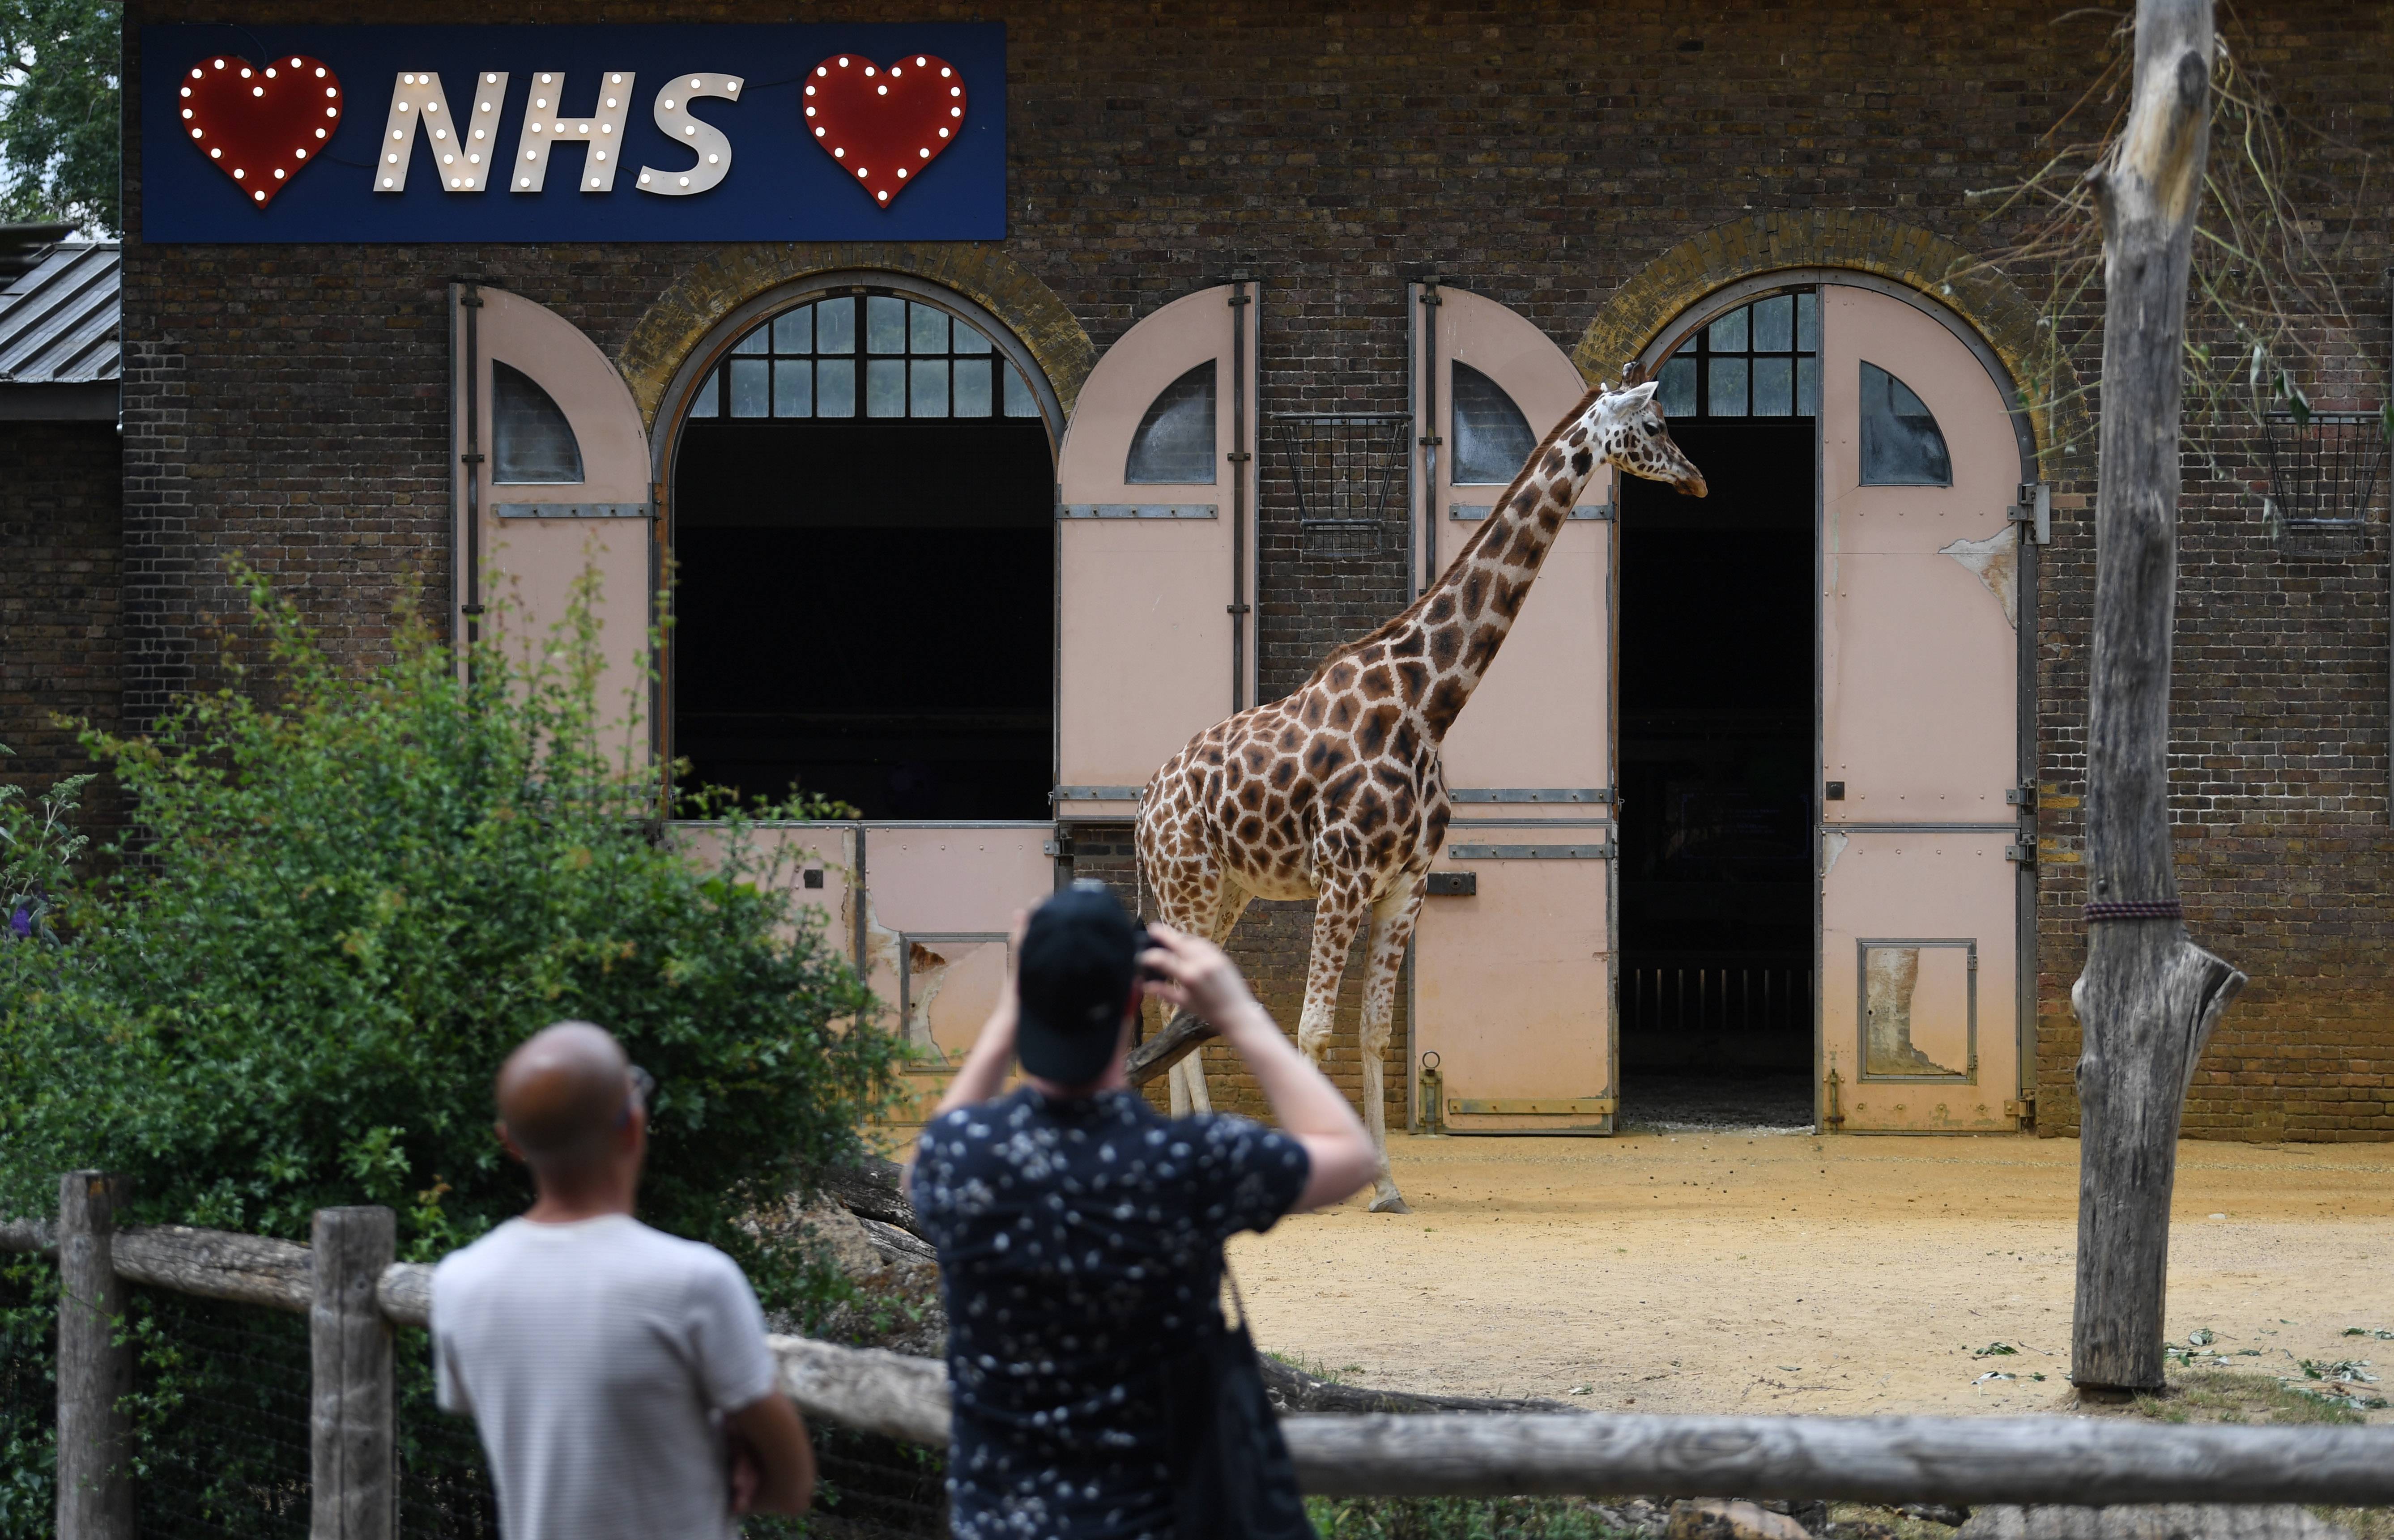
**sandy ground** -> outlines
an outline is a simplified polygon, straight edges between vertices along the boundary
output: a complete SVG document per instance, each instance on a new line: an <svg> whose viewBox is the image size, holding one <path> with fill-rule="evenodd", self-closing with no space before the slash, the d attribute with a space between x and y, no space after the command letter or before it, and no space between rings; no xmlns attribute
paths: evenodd
<svg viewBox="0 0 2394 1540"><path fill-rule="evenodd" d="M1676 1412L1994 1413L2054 1410L2067 1403L2078 1144L2027 1137L1904 1138L1682 1132L1578 1139L1390 1138L1393 1166L1414 1214L1375 1217L1359 1201L1236 1241L1231 1251L1261 1347L1354 1383L1406 1390L1580 1398L1585 1406ZM2271 1146L2188 1142L2180 1147L2166 1329L2173 1342L2209 1326L2236 1368L2298 1375L2295 1359L2371 1359L2394 1389L2394 1341L2340 1336L2347 1326L2394 1328L2394 1145ZM1974 1356L1998 1341L2017 1354Z"/></svg>

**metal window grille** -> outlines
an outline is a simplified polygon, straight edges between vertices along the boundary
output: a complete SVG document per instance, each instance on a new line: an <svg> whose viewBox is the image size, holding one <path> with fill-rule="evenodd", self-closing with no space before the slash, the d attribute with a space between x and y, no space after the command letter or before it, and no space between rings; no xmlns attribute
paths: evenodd
<svg viewBox="0 0 2394 1540"><path fill-rule="evenodd" d="M2273 542L2302 534L2361 536L2381 520L2374 510L2386 480L2388 449L2386 419L2381 414L2362 412L2312 412L2301 422L2291 413L2274 413L2266 420L2263 440L2271 488L2263 505L2264 527Z"/></svg>
<svg viewBox="0 0 2394 1540"><path fill-rule="evenodd" d="M1278 413L1265 415L1263 427L1269 467L1280 469L1296 506L1304 547L1309 553L1378 555L1404 534L1402 503L1397 493L1406 472L1410 415L1400 413L1322 414Z"/></svg>

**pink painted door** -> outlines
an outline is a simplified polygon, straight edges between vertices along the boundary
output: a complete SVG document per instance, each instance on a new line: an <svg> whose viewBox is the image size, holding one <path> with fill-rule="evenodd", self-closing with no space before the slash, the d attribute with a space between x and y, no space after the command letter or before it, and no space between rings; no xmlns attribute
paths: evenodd
<svg viewBox="0 0 2394 1540"><path fill-rule="evenodd" d="M1254 703L1254 497L1256 284L1210 287L1173 301L1136 324L1105 352L1083 387L1059 454L1059 647L1058 682L1058 815L1129 819L1147 779L1194 733Z"/></svg>
<svg viewBox="0 0 2394 1540"><path fill-rule="evenodd" d="M1612 991L1611 471L1599 469L1558 539L1498 660L1456 722L1440 752L1455 815L1426 899L1414 950L1414 1125L1460 1133L1610 1133L1615 1106ZM1414 290L1416 437L1439 440L1417 450L1415 484L1427 492L1414 517L1428 537L1417 549L1416 587L1449 563L1495 503L1534 443L1583 399L1586 386L1563 352L1532 322L1499 303L1458 289ZM1440 1104L1423 1105L1420 1073L1426 1062L1437 1069Z"/></svg>
<svg viewBox="0 0 2394 1540"><path fill-rule="evenodd" d="M497 636L519 656L540 649L565 616L573 586L587 574L604 663L597 702L612 744L627 733L642 757L650 752L653 714L651 640L655 571L650 448L639 412L619 372L597 345L564 318L532 300L491 286L457 284L452 294L454 493L458 523L453 635Z"/></svg>
<svg viewBox="0 0 2394 1540"><path fill-rule="evenodd" d="M1845 1131L1993 1130L2016 1127L2019 1086L2017 871L2006 849L2016 842L2019 550L2008 515L2022 465L2005 395L1975 352L1924 309L1870 289L1829 284L1822 297L1822 765L1820 1019L1823 1077L1835 1073Z"/></svg>

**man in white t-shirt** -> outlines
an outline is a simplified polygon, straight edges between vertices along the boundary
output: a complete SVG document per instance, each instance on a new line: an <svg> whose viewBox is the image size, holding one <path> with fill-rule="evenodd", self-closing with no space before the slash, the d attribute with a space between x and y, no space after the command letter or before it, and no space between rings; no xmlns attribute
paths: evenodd
<svg viewBox="0 0 2394 1540"><path fill-rule="evenodd" d="M611 1034L585 1022L563 1022L538 1033L511 1054L497 1080L500 1139L533 1172L538 1199L525 1214L441 1260L432 1275L431 1324L441 1407L475 1417L495 1483L505 1540L724 1540L738 1512L804 1513L810 1500L815 1470L804 1424L779 1387L759 1307L738 1266L715 1248L652 1231L631 1217L646 1146L646 1075L630 1065Z"/></svg>

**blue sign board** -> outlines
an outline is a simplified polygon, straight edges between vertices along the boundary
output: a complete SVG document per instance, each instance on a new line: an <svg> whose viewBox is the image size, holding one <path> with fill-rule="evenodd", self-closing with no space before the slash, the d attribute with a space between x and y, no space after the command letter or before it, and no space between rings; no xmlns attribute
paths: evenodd
<svg viewBox="0 0 2394 1540"><path fill-rule="evenodd" d="M140 239L149 243L528 243L1002 240L1006 233L1006 52L1002 23L398 26L156 25L140 27Z"/></svg>

